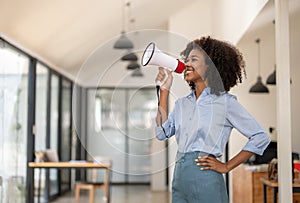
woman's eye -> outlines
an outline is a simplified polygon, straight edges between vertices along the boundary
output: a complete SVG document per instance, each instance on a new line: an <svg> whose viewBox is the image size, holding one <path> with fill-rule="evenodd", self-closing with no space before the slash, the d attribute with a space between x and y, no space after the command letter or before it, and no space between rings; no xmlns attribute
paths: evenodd
<svg viewBox="0 0 300 203"><path fill-rule="evenodd" d="M188 58L184 60L185 63L192 62L196 62L197 60L197 58Z"/></svg>

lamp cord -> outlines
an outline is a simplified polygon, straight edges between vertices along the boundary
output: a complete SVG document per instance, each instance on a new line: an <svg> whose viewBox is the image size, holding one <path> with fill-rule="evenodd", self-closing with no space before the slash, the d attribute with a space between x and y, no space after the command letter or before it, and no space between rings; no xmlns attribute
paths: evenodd
<svg viewBox="0 0 300 203"><path fill-rule="evenodd" d="M260 38L256 39L256 42L258 46L258 75L261 76L260 73L261 75L260 70L260 39L258 39Z"/></svg>
<svg viewBox="0 0 300 203"><path fill-rule="evenodd" d="M158 84L156 87L157 92L158 104L158 111L160 119L160 126L163 130L165 137L167 137L164 127L162 125L162 115L159 107L160 105L160 97L159 93L160 87Z"/></svg>

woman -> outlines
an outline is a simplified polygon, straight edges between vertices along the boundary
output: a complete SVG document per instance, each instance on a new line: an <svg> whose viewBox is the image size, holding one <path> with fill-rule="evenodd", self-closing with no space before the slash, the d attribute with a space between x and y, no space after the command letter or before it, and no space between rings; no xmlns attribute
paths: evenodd
<svg viewBox="0 0 300 203"><path fill-rule="evenodd" d="M228 43L214 39L210 37L202 37L201 39L197 39L187 45L186 49L181 53L185 60L186 66L184 74L185 79L190 86L192 90L188 96L178 99L175 103L174 109L168 117L167 110L169 92L173 78L171 72L160 67L156 80L161 82L166 81L160 88L160 97L157 118L156 135L159 140L165 140L175 135L178 146L176 161L172 184L172 203L228 203L228 197L226 188L222 174L227 173L249 158L254 154L262 155L270 140L269 136L263 128L238 102L235 97L227 92L239 82L242 82L242 75L245 74L244 63L242 56L238 49ZM221 156L224 150L230 134L234 127L242 134L248 138L248 142L240 152L226 163L221 162L217 158Z"/></svg>

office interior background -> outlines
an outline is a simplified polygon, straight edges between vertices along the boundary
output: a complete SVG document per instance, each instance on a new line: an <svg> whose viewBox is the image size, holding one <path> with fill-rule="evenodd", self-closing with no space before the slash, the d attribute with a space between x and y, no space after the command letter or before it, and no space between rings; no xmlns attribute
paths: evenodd
<svg viewBox="0 0 300 203"><path fill-rule="evenodd" d="M113 164L112 185L149 185L149 191L170 191L174 163L176 152L176 144L174 138L164 142L155 141L154 129L157 101L154 79L158 69L141 67L136 70L128 70L129 62L108 58L112 55L119 57L126 54L129 50L115 50L112 45L120 38L121 31L125 31L134 44L139 64L143 49L149 42L156 41L158 47L169 48L177 57L183 47L177 47L193 39L208 35L231 42L238 47L245 57L247 78L231 91L248 110L266 129L276 129L269 134L276 141L277 118L276 85L266 85L267 78L276 69L275 38L275 6L273 0L215 0L211 1L197 0L186 1L156 0L107 1L101 0L77 1L36 1L0 0L0 15L0 133L0 177L1 201L25 202L28 186L33 183L37 185L39 174L29 172L28 162L35 160L35 153L49 149L56 150L60 161L81 160L91 160L98 155L111 157ZM297 93L300 86L299 80L300 24L300 0L289 0L289 27L291 118L291 152L300 153L299 101L300 97ZM84 180L90 173L82 170L75 171L68 169L42 170L41 179L44 198L55 201L74 189L75 180ZM171 111L176 98L189 94L189 88L180 75L175 75L169 105ZM233 131L225 155L229 158L235 155L244 145L247 140L237 131ZM269 93L248 93L260 75ZM232 176L229 172L227 181L230 200L235 195L232 191ZM256 39L260 38L260 54L258 55ZM137 71L143 75L133 75Z"/></svg>

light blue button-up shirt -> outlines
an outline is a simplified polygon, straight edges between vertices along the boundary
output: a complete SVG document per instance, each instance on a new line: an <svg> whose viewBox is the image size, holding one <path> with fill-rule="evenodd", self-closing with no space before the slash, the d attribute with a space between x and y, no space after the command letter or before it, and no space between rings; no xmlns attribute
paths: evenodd
<svg viewBox="0 0 300 203"><path fill-rule="evenodd" d="M164 140L174 135L175 135L178 146L178 151L184 153L194 151L200 151L215 155L217 157L221 156L224 151L230 135L233 128L235 128L242 134L248 138L248 141L242 150L250 151L255 153L261 155L270 142L270 138L263 127L257 122L237 100L236 97L228 93L223 93L219 96L210 93L210 88L205 88L197 100L193 91L188 96L178 99L175 103L174 110L169 115L167 120L160 126L156 126L156 137L160 140ZM165 134L162 128L164 128Z"/></svg>

